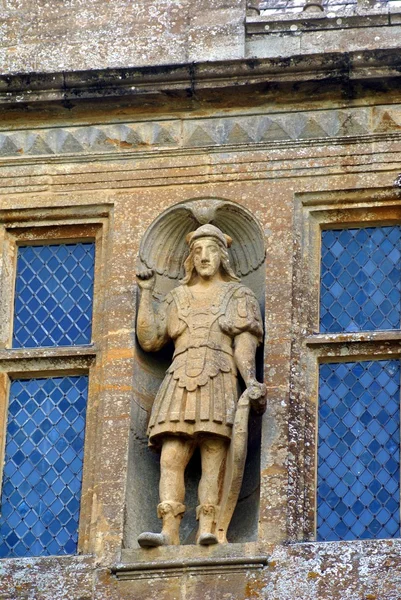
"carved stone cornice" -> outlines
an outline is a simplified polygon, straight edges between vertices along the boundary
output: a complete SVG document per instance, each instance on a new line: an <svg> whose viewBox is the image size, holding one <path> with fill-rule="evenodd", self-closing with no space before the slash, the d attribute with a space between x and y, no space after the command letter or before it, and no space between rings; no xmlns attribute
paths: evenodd
<svg viewBox="0 0 401 600"><path fill-rule="evenodd" d="M204 89L210 89L262 83L281 83L315 81L341 81L398 78L401 73L401 56L398 48L362 50L350 52L324 52L273 58L232 60L226 61L149 67L49 73L9 74L0 76L0 104L6 105L25 104L33 104L37 102L61 102L66 104L86 99L114 97L135 97L142 94L158 94L181 91L191 95ZM166 99L160 95L160 103Z"/></svg>

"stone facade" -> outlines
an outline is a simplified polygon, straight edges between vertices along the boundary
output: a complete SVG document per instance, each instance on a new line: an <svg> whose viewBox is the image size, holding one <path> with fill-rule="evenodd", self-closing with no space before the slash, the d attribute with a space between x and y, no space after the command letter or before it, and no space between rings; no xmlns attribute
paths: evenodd
<svg viewBox="0 0 401 600"><path fill-rule="evenodd" d="M0 420L5 423L9 377L66 372L89 372L90 382L78 556L1 559L0 564L0 599L48 600L223 599L230 600L397 600L400 596L400 540L315 542L315 496L316 370L318 360L333 356L400 356L400 336L395 330L390 336L351 334L340 339L315 336L319 269L316 241L319 223L401 222L401 190L397 179L401 171L400 9L359 6L352 14L329 16L327 12L266 16L246 7L244 0L228 2L179 0L94 2L87 8L78 2L0 2L0 102L3 108L0 129L0 237L1 241L0 340ZM142 238L157 217L171 206L204 198L235 202L251 212L263 231L267 256L263 277L266 340L261 362L268 391L266 414L253 420L252 461L228 537L232 544L201 548L193 544L193 521L183 522L186 543L177 548L140 549L135 542L138 532L158 526L154 515L157 503L158 458L147 449L146 431L149 409L160 381L164 358L151 360L139 349L135 336L137 301L135 271ZM10 349L14 262L17 242L85 238L97 240L93 345L85 348ZM189 479L190 501L195 508L196 465Z"/></svg>

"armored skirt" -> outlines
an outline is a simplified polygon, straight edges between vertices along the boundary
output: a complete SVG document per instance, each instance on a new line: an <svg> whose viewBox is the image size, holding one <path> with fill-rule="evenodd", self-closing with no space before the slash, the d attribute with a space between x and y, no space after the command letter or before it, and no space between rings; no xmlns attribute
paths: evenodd
<svg viewBox="0 0 401 600"><path fill-rule="evenodd" d="M167 372L154 401L148 428L149 441L150 445L158 445L166 435L176 435L190 437L199 436L203 434L219 436L230 439L239 392L236 365L234 359L234 341L236 336L246 331L250 332L260 341L262 337L262 324L258 302L252 292L243 285L235 283L221 283L209 303L201 302L193 297L189 286L183 285L176 288L165 299L164 312L168 337L174 341L175 349L173 361Z"/></svg>

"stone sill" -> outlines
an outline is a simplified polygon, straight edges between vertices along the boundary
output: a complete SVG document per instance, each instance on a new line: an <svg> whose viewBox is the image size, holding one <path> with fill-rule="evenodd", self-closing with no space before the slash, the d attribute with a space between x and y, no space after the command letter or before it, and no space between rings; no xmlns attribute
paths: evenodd
<svg viewBox="0 0 401 600"><path fill-rule="evenodd" d="M81 346L49 347L22 348L8 349L0 349L0 362L12 361L18 359L36 359L40 356L42 358L58 358L62 359L67 358L82 357L95 358L97 353L94 344L90 344Z"/></svg>
<svg viewBox="0 0 401 600"><path fill-rule="evenodd" d="M249 16L246 19L246 32L249 36L257 34L284 33L299 34L305 31L336 30L376 27L387 27L401 24L401 10L398 8L394 8L387 12L383 12L378 9L362 11L361 9L357 9L353 14L317 12L309 13L305 12L288 14L276 14L268 16L261 15L257 17Z"/></svg>
<svg viewBox="0 0 401 600"><path fill-rule="evenodd" d="M401 330L383 330L381 331L341 333L322 333L309 336L305 340L307 346L316 346L324 344L342 344L360 342L358 343L375 342L401 342Z"/></svg>
<svg viewBox="0 0 401 600"><path fill-rule="evenodd" d="M38 556L24 557L0 558L0 565L3 567L7 565L18 567L20 569L28 568L29 569L38 566L44 567L57 564L61 567L68 566L72 563L79 565L84 564L95 565L96 563L95 558L93 554L65 554L61 555L54 555Z"/></svg>
<svg viewBox="0 0 401 600"><path fill-rule="evenodd" d="M86 373L93 364L96 359L96 347L92 345L77 347L41 347L29 349L0 349L0 372L5 372L14 377L21 377L32 376L35 374L41 375L45 370L48 374L56 375L65 373L67 370L71 370L75 373L81 372Z"/></svg>
<svg viewBox="0 0 401 600"><path fill-rule="evenodd" d="M121 562L112 567L111 571L118 580L125 580L167 577L180 577L184 574L194 574L198 572L210 574L220 574L262 569L268 565L267 548L262 548L259 544L250 542L243 544L228 544L205 547L192 545L184 546L172 546L156 548L146 550L140 549L126 549L122 551ZM269 556L272 549L269 545Z"/></svg>

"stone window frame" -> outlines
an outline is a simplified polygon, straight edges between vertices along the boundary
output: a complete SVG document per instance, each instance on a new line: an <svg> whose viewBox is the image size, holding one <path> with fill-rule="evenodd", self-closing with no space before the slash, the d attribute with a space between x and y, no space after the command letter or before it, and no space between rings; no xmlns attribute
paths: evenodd
<svg viewBox="0 0 401 600"><path fill-rule="evenodd" d="M105 205L42 209L0 210L0 493L2 485L10 382L14 379L24 377L46 377L80 375L88 375L88 391L83 470L77 553L83 555L94 551L95 543L92 521L93 493L95 478L99 409L97 399L101 370L97 358L102 349L102 316L104 300L104 266L107 248L111 206ZM74 243L79 242L95 242L95 263L91 344L84 345L25 348L12 348L14 298L18 245L29 244L36 245L56 243Z"/></svg>
<svg viewBox="0 0 401 600"><path fill-rule="evenodd" d="M319 333L320 266L321 256L321 229L328 228L379 226L401 224L401 192L394 188L375 188L360 190L343 190L328 192L299 193L295 197L295 227L293 313L293 335L289 433L289 457L288 536L291 541L312 541L316 539L316 523L318 404L319 368L320 363L372 360L391 358L401 359L401 330L386 330L332 333Z"/></svg>

